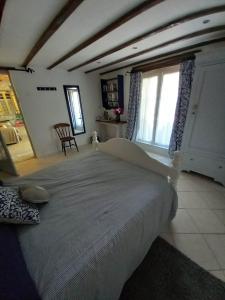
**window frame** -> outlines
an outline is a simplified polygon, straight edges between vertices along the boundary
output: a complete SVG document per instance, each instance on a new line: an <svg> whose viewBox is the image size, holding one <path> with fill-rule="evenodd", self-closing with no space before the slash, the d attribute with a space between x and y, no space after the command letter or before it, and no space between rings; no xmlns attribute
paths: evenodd
<svg viewBox="0 0 225 300"><path fill-rule="evenodd" d="M64 92L66 100L67 109L69 117L71 128L73 135L75 136L79 135L87 133L86 132L85 122L84 117L83 110L81 98L79 85L63 85ZM67 89L69 89L70 88L76 88L78 92L79 98L80 107L81 111L81 114L83 122L83 131L79 133L75 133L75 128L74 130L73 122L71 114L69 101L68 96Z"/></svg>
<svg viewBox="0 0 225 300"><path fill-rule="evenodd" d="M149 143L139 139L136 140L136 143L143 145L143 147L147 147L149 146L154 150L157 152L167 153L169 147L165 147L162 145L155 143L156 132L157 126L158 117L160 102L162 90L163 79L163 75L180 71L180 64L172 66L158 69L143 73L142 79L143 77L143 79L155 76L159 77L158 78L158 82L157 87L156 98L154 116L153 130L152 137L152 141Z"/></svg>

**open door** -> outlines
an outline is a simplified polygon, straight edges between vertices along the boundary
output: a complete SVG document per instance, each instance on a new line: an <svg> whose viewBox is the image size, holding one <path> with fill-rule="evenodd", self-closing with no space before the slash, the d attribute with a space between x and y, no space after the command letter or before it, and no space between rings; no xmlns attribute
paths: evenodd
<svg viewBox="0 0 225 300"><path fill-rule="evenodd" d="M18 176L16 169L12 160L9 152L2 136L1 131L0 133L0 171L3 171L15 176Z"/></svg>
<svg viewBox="0 0 225 300"><path fill-rule="evenodd" d="M34 153L30 139L23 116L23 114L15 92L12 84L10 78L9 74L3 73L0 69L0 130L6 146L14 163L30 159L34 157Z"/></svg>

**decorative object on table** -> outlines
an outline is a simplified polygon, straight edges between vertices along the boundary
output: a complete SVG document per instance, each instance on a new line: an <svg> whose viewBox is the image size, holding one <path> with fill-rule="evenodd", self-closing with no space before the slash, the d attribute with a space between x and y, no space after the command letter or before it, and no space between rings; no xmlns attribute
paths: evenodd
<svg viewBox="0 0 225 300"><path fill-rule="evenodd" d="M123 75L118 75L117 77L109 79L102 79L101 81L102 95L102 104L105 109L110 109L118 107L124 108L124 84Z"/></svg>
<svg viewBox="0 0 225 300"><path fill-rule="evenodd" d="M120 107L116 108L113 110L113 111L116 117L115 116L115 121L120 122L120 115L123 114L123 109Z"/></svg>
<svg viewBox="0 0 225 300"><path fill-rule="evenodd" d="M58 123L53 126L56 131L59 138L61 142L62 150L66 157L66 147L70 147L70 149L72 145L76 147L77 151L79 152L79 151L75 138L71 133L70 126L70 124L66 123ZM69 146L66 145L66 143L69 143ZM72 140L74 143L73 145L71 142Z"/></svg>
<svg viewBox="0 0 225 300"><path fill-rule="evenodd" d="M23 185L19 187L19 191L22 199L28 202L35 203L47 203L49 199L49 192L44 188L40 186L36 185Z"/></svg>
<svg viewBox="0 0 225 300"><path fill-rule="evenodd" d="M92 140L92 145L95 150L97 150L99 141L98 140L97 131L93 131Z"/></svg>

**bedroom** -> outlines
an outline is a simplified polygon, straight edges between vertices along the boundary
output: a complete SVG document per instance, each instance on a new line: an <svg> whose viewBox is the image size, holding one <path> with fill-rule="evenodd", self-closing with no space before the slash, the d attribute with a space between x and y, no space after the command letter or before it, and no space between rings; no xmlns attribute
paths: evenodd
<svg viewBox="0 0 225 300"><path fill-rule="evenodd" d="M14 164L7 153L1 155L0 169L16 170L20 175L16 181L18 185L39 185L45 188L43 192L51 195L48 204L36 204L40 215L40 225L0 226L6 230L16 230L30 277L42 299L146 299L165 299L165 294L171 293L166 299L208 299L224 299L225 205L225 175L224 116L225 26L224 21L225 1L217 0L186 1L170 0L158 1L122 0L85 0L76 1L48 0L42 1L9 0L1 2L0 71L8 71L20 105L36 157L26 162ZM66 157L61 150L61 143L52 125L67 122L73 128L63 86L79 86L85 128L84 133L74 136L80 152L73 148L66 151ZM180 79L173 86L178 95L170 114L165 114L163 93L166 74L173 74L177 65ZM165 286L157 283L149 270L142 270L129 278L138 266L145 267L145 261L140 265L147 252L152 257L160 242L163 257L169 256L168 264L152 265L155 277L165 279ZM178 206L176 216L166 229L162 228L166 218L172 219L176 209L176 201L171 184L165 182L165 176L171 177L172 185L176 185L177 169L182 170L177 184ZM96 143L100 151L96 151L89 141L96 129L101 142L110 137L125 137L132 140L110 140L105 143ZM156 134L166 116L169 121L166 143L160 144ZM78 254L96 255L96 262L92 259L88 267L86 256L75 260L72 253L75 246ZM101 255L105 255L101 265L98 249L111 238L113 242L113 257L108 244ZM135 218L124 232L117 233L130 217ZM144 78L152 100L144 100ZM174 168L167 148L173 156L174 150L180 150L180 155L175 155ZM58 247L57 258L66 253L62 261L50 257ZM175 111L184 105L183 100L186 104L183 114L177 114L174 119ZM165 277L171 266L175 266L172 278ZM141 126L148 129L147 133L137 134ZM79 267L69 263L71 258L80 265L80 270L74 270ZM148 288L145 280L138 277L144 271L146 275ZM169 137L176 135L175 142L168 144ZM7 177L3 185L11 184L12 179ZM123 199L131 199L130 205L125 206ZM45 270L43 275L34 257ZM160 234L163 239L157 239L150 249L152 242ZM162 180L155 177L154 172L161 174ZM146 203L147 193L153 204ZM80 209L80 214L75 212L74 204ZM16 281L9 270L9 279ZM69 198L64 203L59 197ZM5 282L1 276L2 290ZM76 195L76 201L71 198L72 194ZM130 278L125 289L123 284ZM143 105L151 103L146 110ZM152 295L155 290L163 292ZM141 167L137 169L132 162L137 164ZM64 242L63 235L70 239ZM104 206L99 202L104 198ZM118 234L114 240L113 233ZM141 205L146 205L143 211ZM85 233L82 239L82 229ZM190 292L187 296L185 290Z"/></svg>

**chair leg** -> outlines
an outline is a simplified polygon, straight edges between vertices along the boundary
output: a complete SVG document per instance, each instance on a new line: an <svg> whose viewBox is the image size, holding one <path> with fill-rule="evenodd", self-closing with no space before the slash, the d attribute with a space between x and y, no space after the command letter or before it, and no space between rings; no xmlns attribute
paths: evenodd
<svg viewBox="0 0 225 300"><path fill-rule="evenodd" d="M66 153L66 149L65 142L63 142L63 150L65 157L67 154Z"/></svg>
<svg viewBox="0 0 225 300"><path fill-rule="evenodd" d="M71 149L71 141L69 141L69 145Z"/></svg>
<svg viewBox="0 0 225 300"><path fill-rule="evenodd" d="M77 150L79 153L79 150L75 139L74 137L74 142Z"/></svg>

